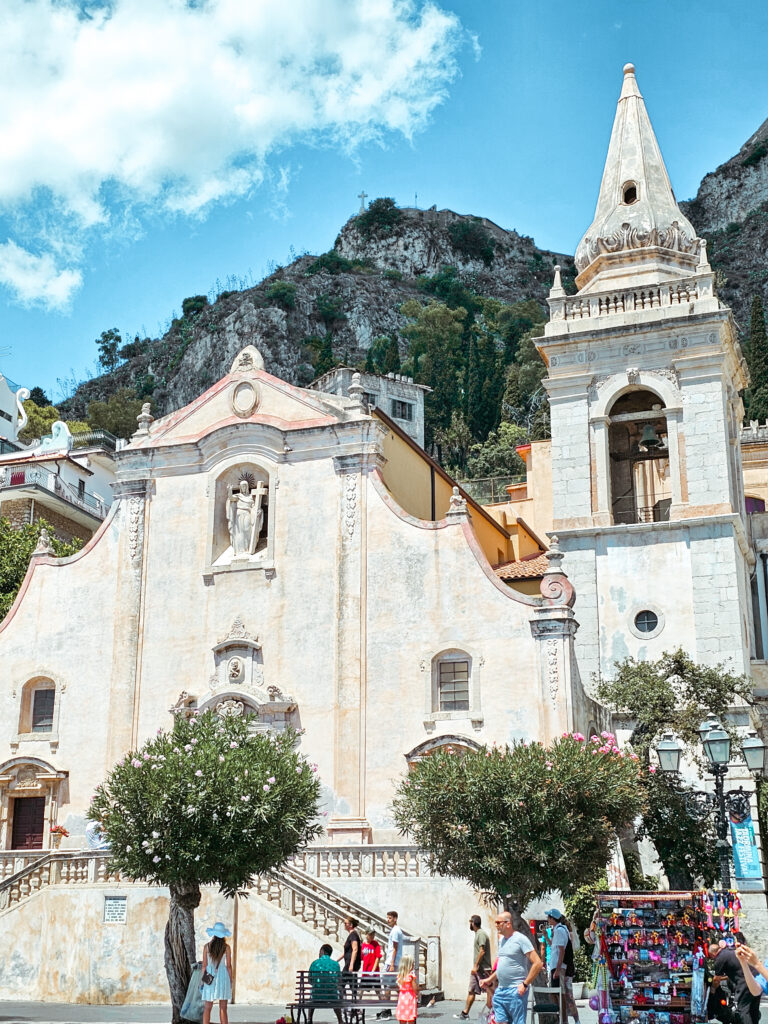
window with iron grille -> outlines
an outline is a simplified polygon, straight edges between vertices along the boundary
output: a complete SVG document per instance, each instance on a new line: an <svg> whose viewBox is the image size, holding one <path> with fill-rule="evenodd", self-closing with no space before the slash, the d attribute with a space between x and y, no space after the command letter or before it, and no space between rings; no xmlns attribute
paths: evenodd
<svg viewBox="0 0 768 1024"><path fill-rule="evenodd" d="M447 711L469 710L469 660L442 660L438 666L438 710L442 712Z"/></svg>
<svg viewBox="0 0 768 1024"><path fill-rule="evenodd" d="M409 421L413 421L413 412L414 406L410 403L393 399L391 401L391 414L393 418Z"/></svg>

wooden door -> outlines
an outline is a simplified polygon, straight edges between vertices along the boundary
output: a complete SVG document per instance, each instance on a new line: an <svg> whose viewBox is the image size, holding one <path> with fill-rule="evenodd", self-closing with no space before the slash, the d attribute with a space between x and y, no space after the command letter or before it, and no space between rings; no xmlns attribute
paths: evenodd
<svg viewBox="0 0 768 1024"><path fill-rule="evenodd" d="M13 804L12 849L43 849L45 811L45 797L26 797L24 798L15 798Z"/></svg>

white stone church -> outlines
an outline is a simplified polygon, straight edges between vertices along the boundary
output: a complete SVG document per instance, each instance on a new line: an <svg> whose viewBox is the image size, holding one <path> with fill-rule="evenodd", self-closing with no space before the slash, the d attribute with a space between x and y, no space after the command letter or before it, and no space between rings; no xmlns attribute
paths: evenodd
<svg viewBox="0 0 768 1024"><path fill-rule="evenodd" d="M557 275L550 299L551 319L537 345L548 367L553 439L531 447L527 491L489 509L467 498L384 408L373 408L358 377L340 394L297 388L268 374L257 348L244 348L226 376L190 405L159 421L144 413L130 445L118 453L114 501L103 525L78 555L61 560L40 549L0 633L0 914L11 953L0 981L0 997L117 1003L167 999L161 952L166 902L159 890L110 876L107 855L87 850L85 814L94 789L114 762L190 708L254 714L261 729L301 728L301 749L320 767L326 828L323 842L259 885L249 900L236 905L208 892L197 915L200 938L213 919L227 920L235 933L237 1001L284 1001L292 987L291 969L308 963L327 936L337 943L346 915L379 926L392 906L414 940L425 984L459 998L467 986L467 915L482 909L467 887L431 876L423 857L393 829L390 807L395 780L435 747L553 738L566 729L591 730L607 721L589 695L590 678L628 654L653 657L681 643L694 658L760 676L766 579L755 573L755 542L746 512L740 436L746 373L730 312L717 300L704 244L677 206L632 68L627 66L593 225L576 251L578 294L566 297ZM503 581L549 546L538 595ZM423 390L400 381L397 408L423 401ZM51 849L50 827L58 822L71 833L58 852Z"/></svg>

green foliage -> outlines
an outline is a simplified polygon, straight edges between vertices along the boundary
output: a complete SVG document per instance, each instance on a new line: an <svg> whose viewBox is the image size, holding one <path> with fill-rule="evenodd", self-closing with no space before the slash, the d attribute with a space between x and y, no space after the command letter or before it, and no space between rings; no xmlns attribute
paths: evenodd
<svg viewBox="0 0 768 1024"><path fill-rule="evenodd" d="M15 530L8 519L3 517L0 521L0 620L7 614L16 596L25 576L32 554L38 542L41 529L45 527L48 531L55 554L60 557L72 555L82 547L82 541L76 540L71 543L63 542L55 537L53 527L41 519Z"/></svg>
<svg viewBox="0 0 768 1024"><path fill-rule="evenodd" d="M359 232L365 239L386 237L396 233L402 219L403 215L391 197L383 197L373 200L365 211L356 218L356 225Z"/></svg>
<svg viewBox="0 0 768 1024"><path fill-rule="evenodd" d="M580 948L574 951L574 976L576 980L590 982L593 973L592 948L585 944L584 932L591 922L596 904L595 894L608 888L607 877L603 869L593 881L579 885L564 901L566 916L578 935L581 942Z"/></svg>
<svg viewBox="0 0 768 1024"><path fill-rule="evenodd" d="M60 419L59 409L49 403L41 407L31 398L23 402L23 406L28 418L28 422L18 436L20 440L27 442L50 434L53 423Z"/></svg>
<svg viewBox="0 0 768 1024"><path fill-rule="evenodd" d="M38 386L34 386L30 391L29 400L39 408L50 407L52 404L48 398L43 389Z"/></svg>
<svg viewBox="0 0 768 1024"><path fill-rule="evenodd" d="M157 380L154 375L147 373L136 383L136 394L139 399L144 399L152 396L157 385Z"/></svg>
<svg viewBox="0 0 768 1024"><path fill-rule="evenodd" d="M432 301L425 306L415 300L409 300L400 307L400 312L411 321L402 331L410 343L409 357L415 369L414 376L417 381L428 385L432 390L425 398L425 433L427 446L435 442L436 432L449 427L462 377L461 343L467 312L463 307L452 309L441 302Z"/></svg>
<svg viewBox="0 0 768 1024"><path fill-rule="evenodd" d="M491 236L477 219L456 221L448 227L448 232L453 248L468 259L481 259L488 267L492 263L495 252L495 245Z"/></svg>
<svg viewBox="0 0 768 1024"><path fill-rule="evenodd" d="M451 421L447 428L439 427L435 433L435 442L440 452L442 461L452 475L459 478L466 478L468 474L467 467L467 459L473 438L463 414L455 408L451 414Z"/></svg>
<svg viewBox="0 0 768 1024"><path fill-rule="evenodd" d="M768 143L765 141L759 141L753 148L747 157L742 162L742 166L753 166L760 162L768 153Z"/></svg>
<svg viewBox="0 0 768 1024"><path fill-rule="evenodd" d="M316 299L316 306L317 312L329 330L337 324L346 320L346 315L343 311L341 298L337 298L325 293L320 293Z"/></svg>
<svg viewBox="0 0 768 1024"><path fill-rule="evenodd" d="M455 309L460 307L464 308L471 317L483 308L483 301L477 294L471 286L464 280L455 266L445 264L439 272L431 277L423 276L417 280L418 287L443 302L450 308Z"/></svg>
<svg viewBox="0 0 768 1024"><path fill-rule="evenodd" d="M119 360L119 356L118 351L122 344L122 337L116 327L102 332L100 336L96 341L99 354L99 363L102 369L106 372L111 372L117 367Z"/></svg>
<svg viewBox="0 0 768 1024"><path fill-rule="evenodd" d="M403 279L403 275L402 272L395 268L386 268L383 274L384 279L392 281L399 281Z"/></svg>
<svg viewBox="0 0 768 1024"><path fill-rule="evenodd" d="M476 478L519 475L525 473L525 464L516 451L516 447L527 443L528 437L525 429L508 422L502 422L496 431L490 431L485 442L472 445L469 450L466 468L467 478Z"/></svg>
<svg viewBox="0 0 768 1024"><path fill-rule="evenodd" d="M542 382L547 374L547 369L536 348L533 339L539 330L533 330L520 339L514 359L507 370L504 393L502 401L502 414L503 418L524 427L531 441L548 437L550 425L548 400Z"/></svg>
<svg viewBox="0 0 768 1024"><path fill-rule="evenodd" d="M365 371L373 373L384 374L401 372L401 365L399 347L396 339L389 336L380 336L374 339L366 354Z"/></svg>
<svg viewBox="0 0 768 1024"><path fill-rule="evenodd" d="M217 885L230 897L253 882L255 876L279 865L323 831L317 821L320 786L313 767L294 749L296 735L289 731L276 735L250 732L249 718L220 716L211 711L187 718L177 715L172 731L160 733L117 763L97 789L87 816L100 824L112 850L112 864L127 877L163 885Z"/></svg>
<svg viewBox="0 0 768 1024"><path fill-rule="evenodd" d="M420 760L399 784L393 807L397 827L428 853L438 873L463 879L495 899L522 906L556 889L570 896L586 878L594 878L606 863L616 832L630 824L644 808L643 774L635 755L624 756L609 744L586 742L578 733L561 738L548 747L536 742L461 752L445 747Z"/></svg>
<svg viewBox="0 0 768 1024"><path fill-rule="evenodd" d="M295 306L295 299L297 287L294 283L283 280L279 280L272 283L266 291L266 298L269 302L277 304L286 310L292 310Z"/></svg>
<svg viewBox="0 0 768 1024"><path fill-rule="evenodd" d="M750 375L750 388L746 397L746 412L749 419L765 420L768 416L768 344L763 303L760 295L756 295L752 298L749 337L746 347L746 354Z"/></svg>
<svg viewBox="0 0 768 1024"><path fill-rule="evenodd" d="M88 404L88 421L94 429L104 429L120 438L128 438L137 430L137 417L141 411L142 397L137 397L134 391L128 388L123 388L114 393L105 401L94 400Z"/></svg>
<svg viewBox="0 0 768 1024"><path fill-rule="evenodd" d="M725 715L736 702L754 703L750 678L731 674L723 665L705 666L693 662L682 649L665 653L656 661L638 661L630 657L617 664L614 679L600 681L597 688L597 698L615 712L628 716L634 724L630 744L645 764L649 763L652 750L665 731L673 731L686 746L688 759L704 768L698 731L701 722L710 712L717 716L731 735L734 748L738 749L738 734ZM648 800L648 809L638 832L638 837L649 836L653 841L673 885L689 886L702 880L709 885L718 875L714 830L711 819L697 811L691 789L679 779L665 777L662 772L650 773L643 778Z"/></svg>
<svg viewBox="0 0 768 1024"><path fill-rule="evenodd" d="M326 332L323 338L311 338L307 339L307 344L314 349L317 354L314 364L314 378L316 379L335 367L339 365L339 361L334 356L332 344L333 338L331 332Z"/></svg>
<svg viewBox="0 0 768 1024"><path fill-rule="evenodd" d="M316 259L306 270L306 275L309 276L324 272L334 276L343 273L351 273L356 271L367 270L371 267L368 260L360 259L350 260L342 256L335 250L331 250Z"/></svg>
<svg viewBox="0 0 768 1024"><path fill-rule="evenodd" d="M148 339L141 340L137 334L133 342L129 342L118 350L119 358L125 360L134 358L143 354L146 350L149 343Z"/></svg>
<svg viewBox="0 0 768 1024"><path fill-rule="evenodd" d="M198 315L204 308L208 306L208 299L206 295L196 295L184 299L182 302L182 317L190 319Z"/></svg>

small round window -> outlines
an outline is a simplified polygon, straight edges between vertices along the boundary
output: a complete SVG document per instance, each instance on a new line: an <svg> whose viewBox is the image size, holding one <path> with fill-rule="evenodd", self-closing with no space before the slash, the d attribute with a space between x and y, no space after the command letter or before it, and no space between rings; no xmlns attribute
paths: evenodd
<svg viewBox="0 0 768 1024"><path fill-rule="evenodd" d="M636 183L632 182L626 182L622 189L622 202L626 205L631 205L637 202L638 198L638 192Z"/></svg>
<svg viewBox="0 0 768 1024"><path fill-rule="evenodd" d="M655 612L648 610L643 610L636 615L634 621L635 626L639 633L647 634L655 632L659 624L659 620L658 616Z"/></svg>

